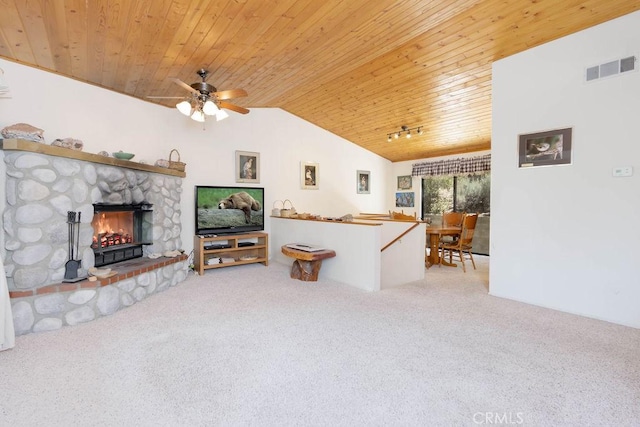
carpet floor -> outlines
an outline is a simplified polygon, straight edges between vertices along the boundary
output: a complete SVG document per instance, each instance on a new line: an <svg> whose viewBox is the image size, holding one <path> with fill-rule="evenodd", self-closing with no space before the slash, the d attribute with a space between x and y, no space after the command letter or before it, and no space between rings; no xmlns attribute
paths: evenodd
<svg viewBox="0 0 640 427"><path fill-rule="evenodd" d="M497 424L544 426L640 426L640 330L488 296L489 257L477 256L478 270L433 266L424 280L377 292L366 292L322 278L316 283L289 279L289 266L273 262L270 266L248 265L208 271L202 276L190 275L185 282L105 318L60 330L17 337L15 348L0 353L0 426L427 426Z"/></svg>

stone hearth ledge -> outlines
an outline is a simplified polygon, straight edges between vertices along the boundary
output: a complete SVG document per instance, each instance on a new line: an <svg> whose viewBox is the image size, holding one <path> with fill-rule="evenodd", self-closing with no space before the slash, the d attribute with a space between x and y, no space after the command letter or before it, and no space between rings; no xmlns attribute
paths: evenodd
<svg viewBox="0 0 640 427"><path fill-rule="evenodd" d="M121 262L115 264L113 269L117 274L107 278L99 278L95 281L91 281L87 279L72 283L63 282L58 284L52 284L36 289L30 290L10 291L9 295L11 299L15 299L60 292L68 292L83 289L94 289L109 285L141 274L147 272L173 264L187 259L187 255L182 255L172 258L161 257L156 259L142 258L138 258ZM108 265L104 268L111 268L112 266Z"/></svg>
<svg viewBox="0 0 640 427"><path fill-rule="evenodd" d="M115 269L118 273L112 277L93 281L85 280L75 283L60 283L29 291L10 291L15 332L18 335L56 330L66 326L72 326L92 321L98 318L111 315L122 309L127 308L144 299L183 282L188 274L188 257L184 254L173 258L164 257L155 259L139 258L118 263Z"/></svg>

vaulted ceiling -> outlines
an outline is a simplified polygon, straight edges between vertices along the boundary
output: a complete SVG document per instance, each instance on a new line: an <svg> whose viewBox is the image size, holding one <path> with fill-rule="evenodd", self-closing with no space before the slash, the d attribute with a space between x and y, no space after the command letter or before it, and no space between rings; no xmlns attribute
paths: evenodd
<svg viewBox="0 0 640 427"><path fill-rule="evenodd" d="M394 162L490 149L491 143L491 62L507 56L640 9L638 0L301 0L0 0L0 57L173 108L175 100L148 100L148 95L183 96L186 90L170 80L175 77L189 84L199 81L197 70L204 67L211 73L206 81L221 90L242 88L249 96L230 100L241 107L279 107ZM403 127L422 127L423 134L387 142L387 135Z"/></svg>

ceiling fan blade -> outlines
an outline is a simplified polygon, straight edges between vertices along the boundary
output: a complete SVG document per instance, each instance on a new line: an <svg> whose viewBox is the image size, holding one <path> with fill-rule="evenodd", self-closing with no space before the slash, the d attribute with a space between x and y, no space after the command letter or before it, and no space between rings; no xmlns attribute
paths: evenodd
<svg viewBox="0 0 640 427"><path fill-rule="evenodd" d="M198 91L197 91L193 88L180 80L176 78L170 78L173 82L184 88L190 92L196 94L198 94Z"/></svg>
<svg viewBox="0 0 640 427"><path fill-rule="evenodd" d="M243 114L247 114L251 110L223 101L219 101L219 105L221 108L225 108Z"/></svg>
<svg viewBox="0 0 640 427"><path fill-rule="evenodd" d="M247 96L247 92L245 90L241 89L234 89L230 90L227 90L215 92L215 96L219 99L221 100Z"/></svg>
<svg viewBox="0 0 640 427"><path fill-rule="evenodd" d="M186 97L176 97L158 96L146 96L146 98L153 99L183 99Z"/></svg>

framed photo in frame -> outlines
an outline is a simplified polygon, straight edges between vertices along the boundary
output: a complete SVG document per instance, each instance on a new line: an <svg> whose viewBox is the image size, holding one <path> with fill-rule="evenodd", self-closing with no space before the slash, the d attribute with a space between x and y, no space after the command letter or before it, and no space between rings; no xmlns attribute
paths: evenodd
<svg viewBox="0 0 640 427"><path fill-rule="evenodd" d="M357 170L357 194L370 194L370 171Z"/></svg>
<svg viewBox="0 0 640 427"><path fill-rule="evenodd" d="M397 179L397 190L410 190L412 187L412 177L413 176L410 175L406 176L398 176Z"/></svg>
<svg viewBox="0 0 640 427"><path fill-rule="evenodd" d="M260 154L255 152L235 151L235 181L241 183L260 183Z"/></svg>
<svg viewBox="0 0 640 427"><path fill-rule="evenodd" d="M301 189L319 189L319 163L315 162L301 162L300 170L301 178Z"/></svg>
<svg viewBox="0 0 640 427"><path fill-rule="evenodd" d="M397 192L395 197L396 199L396 207L414 207L415 205L415 193L413 192Z"/></svg>
<svg viewBox="0 0 640 427"><path fill-rule="evenodd" d="M518 166L522 168L571 164L572 160L572 128L565 128L541 132L519 135L518 148L519 157L518 160Z"/></svg>

